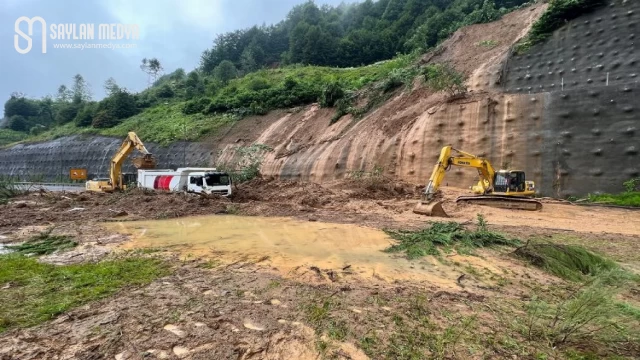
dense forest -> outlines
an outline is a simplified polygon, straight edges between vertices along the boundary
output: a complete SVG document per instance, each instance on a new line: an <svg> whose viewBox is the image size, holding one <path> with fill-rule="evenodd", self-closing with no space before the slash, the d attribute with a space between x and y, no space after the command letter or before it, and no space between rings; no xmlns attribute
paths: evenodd
<svg viewBox="0 0 640 360"><path fill-rule="evenodd" d="M404 53L431 48L449 36L460 27L464 25L494 21L509 9L524 4L530 0L368 0L355 4L342 4L336 7L326 6L319 7L311 1L294 7L285 20L275 25L249 28L219 35L214 41L214 46L203 53L201 60L201 69L206 73L210 73L221 63L227 59L243 72L250 72L264 66L273 67L283 64L307 64L345 67L360 66L391 58L398 53Z"/></svg>
<svg viewBox="0 0 640 360"><path fill-rule="evenodd" d="M7 130L0 130L0 142L7 143L64 127L70 133L99 132L116 127L133 116L138 121L153 121L164 116L167 122L193 121L219 114L232 114L236 117L251 114L261 114L271 109L303 105L318 101L327 106L342 105L346 109L348 104L337 102L340 98L373 82L385 80L384 90L393 89L417 73L406 70L409 63L407 56L415 56L435 46L463 25L493 21L529 0L366 0L360 3L318 7L312 0L295 6L283 21L271 26L256 26L219 35L213 42L213 47L204 51L197 68L187 73L181 68L165 75L159 59L143 59L140 67L149 77L149 87L138 94L120 87L112 77L103 84L107 96L100 101L92 101L90 88L81 75L74 76L70 84L61 85L53 95L38 99L29 98L24 94L14 93L4 106ZM167 135L163 140L169 141L176 137ZM200 133L212 127L205 124ZM159 131L151 134L156 141ZM383 60L395 59L380 65Z"/></svg>

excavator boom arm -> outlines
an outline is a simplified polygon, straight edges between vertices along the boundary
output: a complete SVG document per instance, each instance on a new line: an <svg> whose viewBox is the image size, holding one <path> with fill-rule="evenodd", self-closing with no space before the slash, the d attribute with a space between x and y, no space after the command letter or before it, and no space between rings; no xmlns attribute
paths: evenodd
<svg viewBox="0 0 640 360"><path fill-rule="evenodd" d="M438 162L435 166L425 191L426 200L432 200L440 186L445 176L446 172L452 165L465 167L476 168L478 172L485 191L493 188L493 181L495 174L495 170L487 160L454 148L447 146L442 149ZM452 152L455 152L457 156L452 156Z"/></svg>
<svg viewBox="0 0 640 360"><path fill-rule="evenodd" d="M146 148L144 144L134 132L129 132L127 137L111 160L110 175L110 179L111 183L114 188L122 188L122 166L125 161L133 150L136 149L144 155L146 160L144 161L148 163L148 165L144 167L151 167L155 166L155 160L153 160L152 155Z"/></svg>

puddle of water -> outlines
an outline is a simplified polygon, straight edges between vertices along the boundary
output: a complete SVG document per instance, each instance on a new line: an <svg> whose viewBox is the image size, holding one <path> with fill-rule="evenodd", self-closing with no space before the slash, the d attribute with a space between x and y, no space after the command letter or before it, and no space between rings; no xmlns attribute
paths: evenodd
<svg viewBox="0 0 640 360"><path fill-rule="evenodd" d="M11 252L13 251L11 250L6 248L6 244L0 244L0 255L7 254Z"/></svg>
<svg viewBox="0 0 640 360"><path fill-rule="evenodd" d="M458 274L431 258L411 262L403 258L382 252L392 241L383 231L353 225L309 222L286 218L269 218L216 215L165 220L112 223L105 225L108 229L129 235L133 240L121 246L126 249L164 247L177 251L183 255L220 259L225 262L243 260L254 261L267 257L266 263L284 273L301 266L315 266L321 269L340 269L351 264L351 270L365 277L378 276L388 280L401 279L428 280L433 283L455 286L455 280Z"/></svg>

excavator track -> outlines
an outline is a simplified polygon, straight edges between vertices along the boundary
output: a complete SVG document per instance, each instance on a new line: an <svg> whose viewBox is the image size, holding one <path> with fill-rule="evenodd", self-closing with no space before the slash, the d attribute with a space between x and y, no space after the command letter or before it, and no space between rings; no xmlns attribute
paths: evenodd
<svg viewBox="0 0 640 360"><path fill-rule="evenodd" d="M479 196L461 196L456 199L456 203L464 203L507 209L535 211L541 210L543 206L542 203L536 200L528 198L505 196L492 196L483 195Z"/></svg>

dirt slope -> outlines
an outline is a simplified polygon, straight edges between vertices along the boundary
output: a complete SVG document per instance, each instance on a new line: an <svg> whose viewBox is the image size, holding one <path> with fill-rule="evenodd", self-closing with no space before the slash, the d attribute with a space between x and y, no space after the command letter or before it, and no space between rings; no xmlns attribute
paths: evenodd
<svg viewBox="0 0 640 360"><path fill-rule="evenodd" d="M469 75L470 96L454 103L443 103L443 95L430 93L418 79L412 91L399 92L387 102L360 120L353 119L349 114L330 126L334 109L322 109L315 105L288 112L277 112L261 117L242 120L242 129L231 129L228 136L216 139L218 151L213 163L230 163L237 147L257 143L269 145L274 150L267 154L261 170L265 175L288 179L323 182L341 178L353 171L383 169L384 173L414 183L424 183L443 144L451 143L468 150L489 155L498 162L509 161L526 162L524 145L510 140L515 133L524 131L525 124L503 124L513 115L515 99L495 93L495 85L500 77L500 68L510 46L524 34L547 5L536 5L509 14L495 23L476 25L462 29L438 48L424 57L423 62L436 62L451 61L457 69ZM455 182L454 186L466 186L473 178L473 173L459 173L458 178L464 185ZM248 126L251 121L258 125L253 130ZM533 109L522 109L527 113Z"/></svg>

